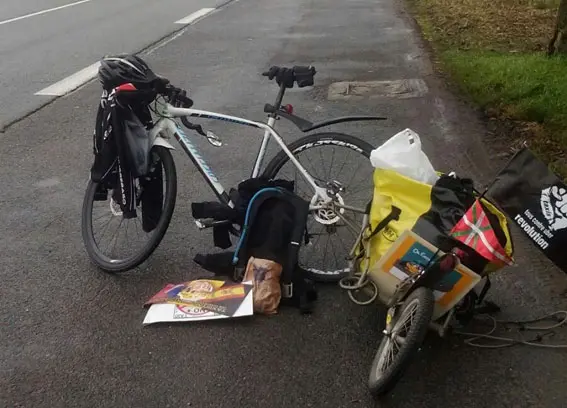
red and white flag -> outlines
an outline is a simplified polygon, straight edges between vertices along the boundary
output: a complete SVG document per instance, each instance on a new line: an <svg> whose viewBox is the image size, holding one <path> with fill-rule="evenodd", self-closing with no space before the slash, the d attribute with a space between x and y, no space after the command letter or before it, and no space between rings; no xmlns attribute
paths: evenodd
<svg viewBox="0 0 567 408"><path fill-rule="evenodd" d="M479 200L476 200L469 210L464 215L461 219L453 228L450 233L452 237L465 244L474 250L490 262L500 266L511 265L514 263L500 243Z"/></svg>

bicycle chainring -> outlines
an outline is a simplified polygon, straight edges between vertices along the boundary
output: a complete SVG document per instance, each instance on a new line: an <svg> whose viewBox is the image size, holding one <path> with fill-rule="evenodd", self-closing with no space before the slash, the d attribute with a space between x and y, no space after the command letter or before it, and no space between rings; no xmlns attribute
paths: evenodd
<svg viewBox="0 0 567 408"><path fill-rule="evenodd" d="M318 205L325 205L325 207L317 209L313 213L314 219L319 223L325 225L332 225L337 223L341 218L337 213L337 209L334 203L335 201L341 205L344 205L344 201L340 194L335 194L333 197L333 202L325 204L321 201L317 195L314 196L311 201L311 205L315 206ZM344 208L339 208L338 210L340 214L344 214Z"/></svg>

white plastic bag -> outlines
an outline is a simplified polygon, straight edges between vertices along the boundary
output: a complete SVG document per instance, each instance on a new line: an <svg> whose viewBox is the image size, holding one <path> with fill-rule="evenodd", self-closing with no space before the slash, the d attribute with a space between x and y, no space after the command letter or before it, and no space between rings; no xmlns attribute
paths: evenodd
<svg viewBox="0 0 567 408"><path fill-rule="evenodd" d="M393 170L405 176L426 184L433 185L439 178L428 158L422 150L421 141L419 135L410 129L406 129L393 136L383 144L371 152L370 160L373 166L377 168Z"/></svg>

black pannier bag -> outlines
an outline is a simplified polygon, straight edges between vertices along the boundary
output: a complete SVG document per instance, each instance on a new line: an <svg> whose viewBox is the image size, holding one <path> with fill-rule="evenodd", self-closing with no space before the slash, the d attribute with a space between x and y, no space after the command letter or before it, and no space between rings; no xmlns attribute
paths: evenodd
<svg viewBox="0 0 567 408"><path fill-rule="evenodd" d="M302 312L310 312L317 295L313 282L307 278L304 270L299 266L298 259L300 247L305 238L307 218L309 211L309 203L293 193L294 182L282 180L268 180L264 178L252 178L239 183L237 190L233 190L230 194L234 201L234 208L215 203L193 203L193 214L195 218L212 218L219 221L227 219L240 227L241 233L234 252L205 255L198 254L195 258L196 262L207 270L222 274L232 271L232 278L237 281L242 279L249 257L271 260L282 265L281 283L282 289L281 303L299 307Z"/></svg>
<svg viewBox="0 0 567 408"><path fill-rule="evenodd" d="M114 140L113 129L111 117L111 109L108 98L108 94L105 90L101 97L96 116L95 127L93 134L93 146L94 162L91 168L91 180L98 183L107 183L112 185L117 181L112 177L117 177L113 171L118 159L118 153L116 144Z"/></svg>
<svg viewBox="0 0 567 408"><path fill-rule="evenodd" d="M136 217L136 192L134 180L139 177L141 185L147 184L149 190L155 189L158 183L162 190L161 173L150 174L150 143L148 129L152 124L152 118L147 104L137 103L133 101L127 105L121 105L117 103L115 92L103 91L98 109L93 137L93 146L94 160L91 170L91 179L95 182L100 183L95 194L95 200L107 200L108 190L113 189L113 200L119 204L125 218L131 218ZM144 199L155 202L150 195L142 193L142 207ZM155 204L146 204L146 208L156 208ZM146 222L146 228L153 229L151 223Z"/></svg>
<svg viewBox="0 0 567 408"><path fill-rule="evenodd" d="M122 126L122 130L124 138L128 160L133 177L137 178L147 174L149 170L150 152L150 140L148 132L145 126L131 108L120 108L118 117Z"/></svg>
<svg viewBox="0 0 567 408"><path fill-rule="evenodd" d="M163 185L163 172L161 162L154 159L147 175L140 178L140 184L142 188L141 200L142 212L142 228L145 232L149 232L156 228L163 210L163 200L164 196Z"/></svg>

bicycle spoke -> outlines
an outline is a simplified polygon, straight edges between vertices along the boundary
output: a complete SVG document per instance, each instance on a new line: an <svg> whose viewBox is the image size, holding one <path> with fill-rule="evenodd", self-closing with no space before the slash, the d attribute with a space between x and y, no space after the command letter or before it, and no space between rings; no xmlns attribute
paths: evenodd
<svg viewBox="0 0 567 408"><path fill-rule="evenodd" d="M128 239L128 227L130 224L130 222L127 222L126 225L125 236L126 240L126 244L128 244L129 240Z"/></svg>
<svg viewBox="0 0 567 408"><path fill-rule="evenodd" d="M136 230L136 234L139 238L140 232L138 228L138 222L134 222L134 223Z"/></svg>
<svg viewBox="0 0 567 408"><path fill-rule="evenodd" d="M303 196L304 199L309 200L313 194L305 193L305 191L299 186L301 185L299 181L301 181L304 179L301 176L299 180L298 181L297 175L298 177L299 173L297 169L295 169L295 185L297 188L297 192L299 196Z"/></svg>
<svg viewBox="0 0 567 408"><path fill-rule="evenodd" d="M317 171L316 172L313 166L314 161L315 160L311 159L308 161L311 169L310 171L308 170L309 173L313 176L320 181L326 181L320 177ZM307 171L307 165L303 163L301 163L306 169Z"/></svg>
<svg viewBox="0 0 567 408"><path fill-rule="evenodd" d="M344 253L348 255L350 251L350 249L345 245L344 240L341 239L340 242L342 246L345 251Z"/></svg>
<svg viewBox="0 0 567 408"><path fill-rule="evenodd" d="M113 248L111 254L114 255L115 247L116 249L116 244L118 240L120 228L121 227L123 222L123 218L122 218L118 227L116 230L116 236L115 238L113 234L114 242ZM111 241L112 243L112 240Z"/></svg>
<svg viewBox="0 0 567 408"><path fill-rule="evenodd" d="M344 160L342 165L339 171L336 175L337 178L339 178L339 176L342 172L342 169L343 171L345 164L346 166L346 160Z"/></svg>
<svg viewBox="0 0 567 408"><path fill-rule="evenodd" d="M104 217L110 215L108 214L102 214L102 215L98 217L93 219L92 222L93 224L96 220L97 221Z"/></svg>
<svg viewBox="0 0 567 408"><path fill-rule="evenodd" d="M332 250L333 256L335 260L335 265L337 269L340 268L340 263L337 258L337 252L334 246L334 244L329 238L329 240L331 243ZM342 243L342 240L341 241Z"/></svg>
<svg viewBox="0 0 567 408"><path fill-rule="evenodd" d="M354 170L351 178L348 183L346 183L347 188L352 182L358 173L361 165L363 163L359 163L358 166L355 171Z"/></svg>
<svg viewBox="0 0 567 408"><path fill-rule="evenodd" d="M149 236L145 232L143 229L143 225L139 218L137 216L135 224L137 229L139 224L140 228L139 229L141 232L143 237L146 237L141 239L145 242L146 242L149 240Z"/></svg>
<svg viewBox="0 0 567 408"><path fill-rule="evenodd" d="M365 186L360 188L356 190L350 191L351 194L354 194L362 192L364 190L368 191L372 191L373 187L372 185L368 185L370 186Z"/></svg>
<svg viewBox="0 0 567 408"><path fill-rule="evenodd" d="M403 314L400 317L400 321L396 322L394 326L393 333L397 334L404 329L407 334L411 328L414 318L416 312L420 304L416 303L414 304L410 304L408 308L404 310Z"/></svg>
<svg viewBox="0 0 567 408"><path fill-rule="evenodd" d="M102 240L102 237L106 235L106 233L108 230L110 224L113 220L113 218L112 213L109 219L105 225L103 232L104 232L100 237ZM95 234L93 234L93 239L95 239ZM96 240L95 241L96 243Z"/></svg>
<svg viewBox="0 0 567 408"><path fill-rule="evenodd" d="M347 257L352 249L352 245L359 235L362 224L362 216L366 211L367 204L372 193L372 166L368 157L371 149L364 142L350 136L337 134L336 139L326 136L323 143L316 143L320 140L316 138L305 140L305 144L298 144L294 151L295 156L320 187L327 187L330 194L330 182L337 181L344 189L335 195L331 194L334 206L312 210L308 219L309 246L302 249L300 253L301 262L315 273L332 272L327 277L333 280L333 272L337 276L348 267ZM309 201L314 194L306 194L305 185L310 192L312 188L303 178L291 161L285 160L272 177L289 174L296 181L296 194ZM368 184L368 190L363 192L364 184ZM355 149L351 145L355 145L360 149ZM369 183L362 183L366 178ZM358 194L351 193L358 190Z"/></svg>
<svg viewBox="0 0 567 408"><path fill-rule="evenodd" d="M329 176L326 176L324 168L325 162L324 157L323 159L322 150L324 149L318 149L319 153L320 161L321 159L322 170L326 177L325 178L326 181L329 181Z"/></svg>
<svg viewBox="0 0 567 408"><path fill-rule="evenodd" d="M317 236L317 240L313 243L313 247L315 247L318 242L319 242L321 235L324 235L322 234L318 234Z"/></svg>
<svg viewBox="0 0 567 408"><path fill-rule="evenodd" d="M380 360L378 366L377 375L378 379L380 375L385 372L390 365L394 358L394 348L392 340L388 337L384 340L385 342L384 347L382 351L382 355L380 356Z"/></svg>
<svg viewBox="0 0 567 408"><path fill-rule="evenodd" d="M394 342L398 348L399 351L406 343L406 338L398 335L393 335L395 336L392 336Z"/></svg>
<svg viewBox="0 0 567 408"><path fill-rule="evenodd" d="M330 179L331 175L331 173L334 161L335 153L335 149L336 148L332 147L332 152L331 163L329 167L329 174L328 179Z"/></svg>
<svg viewBox="0 0 567 408"><path fill-rule="evenodd" d="M324 256L323 259L323 263L326 259L326 255L328 250L329 238L327 238L327 242L325 246Z"/></svg>
<svg viewBox="0 0 567 408"><path fill-rule="evenodd" d="M356 237L356 235L360 229L360 227L355 225L348 220L349 219L339 212L337 214L345 223L355 235Z"/></svg>

